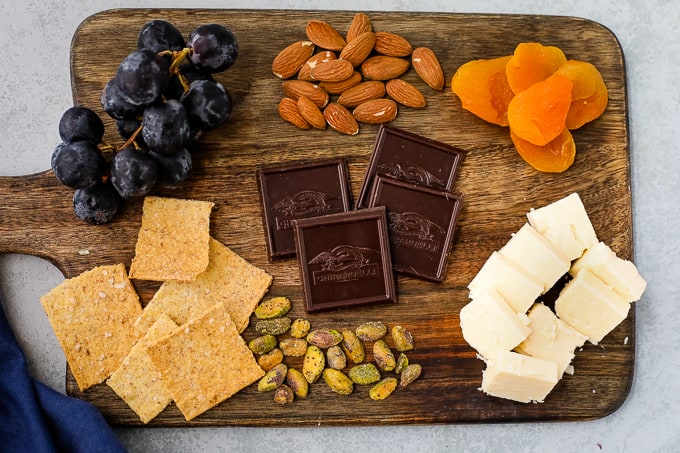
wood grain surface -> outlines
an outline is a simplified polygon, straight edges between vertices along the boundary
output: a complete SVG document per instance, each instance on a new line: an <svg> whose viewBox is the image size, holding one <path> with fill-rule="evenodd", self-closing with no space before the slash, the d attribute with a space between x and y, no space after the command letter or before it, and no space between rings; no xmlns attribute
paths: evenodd
<svg viewBox="0 0 680 453"><path fill-rule="evenodd" d="M308 398L283 407L273 403L271 394L261 394L253 385L188 424L173 404L150 423L159 426L208 425L293 426L581 420L602 417L619 408L629 393L634 373L635 311L598 346L587 345L575 355L575 375L565 377L543 404L521 404L485 396L479 390L484 365L462 338L457 314L468 300L466 286L492 251L499 249L526 220L526 212L577 191L581 196L599 236L622 257L630 259L633 251L625 66L619 43L611 31L591 21L568 17L369 12L375 30L398 32L416 46L430 46L441 60L448 84L442 93L428 89L411 70L405 78L423 89L429 104L425 110L402 109L392 125L468 150L455 189L466 194L445 279L440 285L402 276L397 277L398 304L333 311L307 316L315 327L353 328L363 321L381 320L389 325L401 324L412 331L417 345L409 360L423 365L422 379L379 403L368 399L368 388L358 386L350 397L333 394L323 383L313 384ZM214 22L229 26L239 39L240 53L235 66L216 77L231 92L235 106L231 122L205 135L189 181L181 189L153 192L158 195L214 201L211 234L246 259L275 276L269 295L286 295L294 302L292 317L305 316L296 259L268 262L255 174L261 166L327 157L347 158L352 194L356 198L379 127L363 125L358 136L348 137L331 130L301 131L279 119L276 106L282 96L281 81L271 74L271 60L285 45L303 38L308 19L327 20L344 34L355 12L345 11L149 10L107 10L85 20L73 35L71 63L74 102L101 112L99 94L121 60L136 47L137 32L146 21L160 17L172 22L186 35L199 24ZM609 89L609 105L602 118L574 132L578 150L575 163L565 174L542 174L531 169L514 151L507 129L493 126L464 111L450 90L450 76L467 60L510 55L518 42L536 41L561 47L568 58L590 61L599 68ZM78 220L72 212L72 194L49 171L35 175L0 178L0 253L26 253L49 259L69 278L100 264L131 263L140 222L142 200L128 201L112 223L94 228ZM67 393L96 404L114 424L141 424L133 412L104 384L80 393L70 373L67 377ZM135 280L143 301L149 300L158 285ZM106 140L119 144L113 121L106 117ZM247 340L255 335L253 323L243 334Z"/></svg>

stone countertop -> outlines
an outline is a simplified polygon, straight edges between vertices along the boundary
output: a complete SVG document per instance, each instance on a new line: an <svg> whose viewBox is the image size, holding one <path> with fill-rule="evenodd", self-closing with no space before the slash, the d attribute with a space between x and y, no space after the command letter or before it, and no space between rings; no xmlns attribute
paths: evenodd
<svg viewBox="0 0 680 453"><path fill-rule="evenodd" d="M680 26L680 9L674 2L661 0L638 2L630 0L566 0L561 2L482 0L440 0L409 2L401 0L353 0L304 3L299 1L149 1L144 2L103 0L80 2L71 0L1 0L3 13L0 17L0 56L4 64L0 102L2 137L0 144L0 176L28 174L46 169L58 136L56 126L63 110L72 105L69 68L69 46L74 31L87 16L106 9L122 7L150 7L320 9L541 14L579 16L604 24L618 37L625 55L628 89L635 261L649 285L637 307L635 380L629 396L621 408L603 419L584 422L513 424L305 428L116 428L117 434L130 451L148 452L197 451L260 451L268 445L282 451L513 451L644 452L680 451L680 349L676 348L680 312L676 307L680 292L676 283L680 270L677 257L680 253L679 212L676 195L680 190L680 163L675 136L680 130ZM64 387L65 359L37 299L64 279L60 272L45 260L21 255L4 255L0 257L0 300L26 353L34 376L63 393Z"/></svg>

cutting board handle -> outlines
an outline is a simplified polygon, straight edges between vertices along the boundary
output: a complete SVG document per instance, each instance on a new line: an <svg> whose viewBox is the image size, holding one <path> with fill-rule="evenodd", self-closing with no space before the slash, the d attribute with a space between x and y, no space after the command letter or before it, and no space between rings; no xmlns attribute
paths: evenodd
<svg viewBox="0 0 680 453"><path fill-rule="evenodd" d="M112 225L104 225L92 226L78 219L72 210L73 190L61 184L54 175L52 170L25 176L0 176L0 193L3 197L0 201L0 253L16 253L33 255L46 259L54 264L69 278L83 268L83 260L94 263L95 259L103 259L92 250L94 244L114 243L114 229Z"/></svg>
<svg viewBox="0 0 680 453"><path fill-rule="evenodd" d="M59 233L64 226L62 222L73 215L67 188L63 187L50 170L26 176L18 176L0 177L0 194L4 194L0 206L0 253L19 253L40 256L58 264L59 249L69 246L62 241L64 235Z"/></svg>

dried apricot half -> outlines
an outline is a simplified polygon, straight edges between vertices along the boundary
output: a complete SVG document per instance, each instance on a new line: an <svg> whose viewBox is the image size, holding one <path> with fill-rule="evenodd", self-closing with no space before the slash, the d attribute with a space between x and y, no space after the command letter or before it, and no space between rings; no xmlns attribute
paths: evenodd
<svg viewBox="0 0 680 453"><path fill-rule="evenodd" d="M575 143L571 133L568 129L564 129L562 133L545 145L539 146L533 144L519 137L511 131L511 138L519 155L530 165L535 169L542 172L561 173L568 169L574 162L576 151Z"/></svg>
<svg viewBox="0 0 680 453"><path fill-rule="evenodd" d="M566 116L571 105L571 95L573 84L570 79L561 75L555 74L540 82L535 83L519 93L510 101L507 114L511 131L519 137L537 146L545 145L561 134L565 127Z"/></svg>
<svg viewBox="0 0 680 453"><path fill-rule="evenodd" d="M566 118L566 127L570 129L576 129L597 118L603 113L607 106L608 102L608 90L600 72L595 66L588 62L576 60L567 60L555 73L569 78L573 82L571 106Z"/></svg>
<svg viewBox="0 0 680 453"><path fill-rule="evenodd" d="M568 60L560 48L553 46L545 46L539 43L533 42L525 42L517 45L506 67L506 74L508 83L515 94L527 89L535 83L542 81L551 75Z"/></svg>
<svg viewBox="0 0 680 453"><path fill-rule="evenodd" d="M452 78L452 90L460 99L464 109L491 123L503 126L508 126L507 109L510 102L514 95L507 81L505 68L510 56L491 59L472 60L459 67Z"/></svg>

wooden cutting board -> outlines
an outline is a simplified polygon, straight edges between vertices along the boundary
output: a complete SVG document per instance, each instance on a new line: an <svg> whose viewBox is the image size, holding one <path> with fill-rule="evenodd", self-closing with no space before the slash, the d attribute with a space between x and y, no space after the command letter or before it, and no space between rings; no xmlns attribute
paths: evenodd
<svg viewBox="0 0 680 453"><path fill-rule="evenodd" d="M381 320L389 325L401 324L411 330L417 344L409 359L424 366L421 380L381 402L370 401L367 388L357 386L352 396L337 396L322 383L313 384L308 398L286 406L274 405L271 394L260 394L253 385L188 424L262 426L398 424L580 420L602 417L616 410L626 398L633 380L635 339L635 311L598 346L586 345L575 356L575 375L565 377L543 404L522 404L489 397L479 392L484 365L462 338L457 314L468 299L466 286L492 251L499 249L526 220L526 212L577 191L581 196L599 236L622 257L631 258L633 246L625 66L618 40L607 28L590 21L571 17L370 12L374 29L400 33L414 45L431 47L441 60L448 84L442 93L428 89L411 72L405 77L422 88L429 103L425 110L402 109L392 125L468 150L455 189L466 194L445 281L437 284L401 276L397 277L398 305L332 311L308 316L315 327L355 328L360 322ZM286 295L294 302L292 317L305 316L295 258L268 263L255 175L260 166L327 157L347 158L352 192L356 199L379 127L364 125L356 137L343 136L332 130L301 131L279 119L276 106L282 96L281 81L271 74L271 61L284 46L303 38L308 19L325 19L344 34L355 12L211 10L108 10L86 19L76 31L72 44L71 65L74 102L100 111L99 94L123 57L135 48L137 32L146 21L159 18L171 21L186 35L197 25L214 21L230 27L239 39L240 53L236 65L216 78L226 86L234 100L233 118L227 125L205 135L191 179L180 190L155 192L160 195L213 201L212 234L246 259L275 276L269 295ZM518 42L533 41L560 46L569 58L591 61L602 72L611 96L605 115L574 133L578 151L575 164L562 175L540 174L525 164L513 149L507 129L492 126L464 111L450 91L450 77L464 61L510 55ZM50 171L29 176L0 178L0 253L24 253L45 257L70 278L97 265L131 262L140 221L142 200L127 201L115 221L103 226L87 226L72 214L72 191L60 185ZM96 404L114 424L139 424L138 418L105 384L80 393L70 373L67 377L67 393ZM173 404L150 424L180 427L187 424ZM135 281L143 301L147 301L157 287L152 283ZM113 121L106 119L108 141L119 144ZM253 323L243 334L247 340L255 335ZM46 132L57 126L45 124Z"/></svg>

